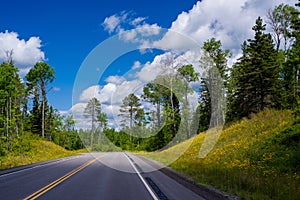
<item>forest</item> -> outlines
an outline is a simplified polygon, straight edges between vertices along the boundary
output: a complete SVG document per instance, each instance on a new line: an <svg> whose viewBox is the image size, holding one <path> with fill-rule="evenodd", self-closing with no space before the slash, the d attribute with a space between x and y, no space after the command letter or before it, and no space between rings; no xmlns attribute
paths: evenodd
<svg viewBox="0 0 300 200"><path fill-rule="evenodd" d="M199 58L199 65L207 69L206 77L200 76L191 64L176 67L173 73L159 76L153 81L146 84L143 89L143 95L139 96L132 93L123 99L119 116L122 120L122 125L116 129L108 126L107 114L103 112L100 101L95 98L90 99L84 111L84 115L91 123L91 130L75 129L76 121L72 115L64 116L47 101L47 94L51 89L51 84L55 79L55 69L45 62L37 62L23 79L19 76L17 67L12 59L13 51L6 52L7 61L0 65L0 156L4 156L10 151L26 151L26 146L21 145L23 140L27 138L40 138L51 141L69 150L76 150L86 147L92 150L106 151L123 150L136 150L155 151L176 144L194 136L208 129L222 125L227 126L232 123L248 117L252 114L268 109L283 110L291 110L295 113L295 117L299 117L300 107L300 26L299 13L300 1L295 6L280 4L266 13L268 21L263 21L261 17L257 17L252 29L254 37L248 39L241 44L242 54L232 66L227 65L232 53L228 50L223 49L221 41L211 38L205 41L201 49L202 54ZM202 83L197 90L199 105L195 113L192 113L187 98L193 92L189 85L197 80ZM150 103L154 109L150 110L143 109L142 103ZM163 63L168 66L172 66L173 59Z"/></svg>

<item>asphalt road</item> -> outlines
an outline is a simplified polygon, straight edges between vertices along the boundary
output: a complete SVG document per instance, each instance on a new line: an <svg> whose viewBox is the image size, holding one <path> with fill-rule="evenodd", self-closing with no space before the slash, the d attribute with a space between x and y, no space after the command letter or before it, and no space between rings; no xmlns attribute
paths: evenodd
<svg viewBox="0 0 300 200"><path fill-rule="evenodd" d="M100 200L149 200L153 199L192 200L202 200L203 198L156 169L151 161L129 153L118 152L114 153L95 153L61 159L49 162L36 164L10 170L0 171L0 200L19 199L42 199L69 200L84 199L91 200L95 199Z"/></svg>

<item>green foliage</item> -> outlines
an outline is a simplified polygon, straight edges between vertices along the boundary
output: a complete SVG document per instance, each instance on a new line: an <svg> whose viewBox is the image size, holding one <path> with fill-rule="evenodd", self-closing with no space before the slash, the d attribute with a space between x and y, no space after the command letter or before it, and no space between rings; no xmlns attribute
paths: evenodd
<svg viewBox="0 0 300 200"><path fill-rule="evenodd" d="M129 122L129 126L125 125L121 131L116 131L113 129L105 129L105 136L115 145L125 150L140 150L153 151L164 147L169 144L178 132L181 119L180 114L180 108L179 101L174 93L170 96L170 89L161 84L153 82L147 84L144 89L143 99L157 106L156 113L149 114L139 107L141 106L140 99L133 94L131 94L124 98L121 108L121 115L124 119L123 123ZM166 77L160 77L160 82L167 81ZM155 119L157 116L156 120L151 122L151 125L147 126L148 121ZM164 119L164 123L160 128L161 119ZM177 81L172 83L177 84Z"/></svg>
<svg viewBox="0 0 300 200"><path fill-rule="evenodd" d="M130 141L132 141L133 133L133 128L134 124L136 124L142 121L143 120L143 116L142 112L141 103L139 102L139 98L132 93L131 93L123 99L123 103L121 106L120 110L121 114L120 115L123 119L123 123L126 128L126 122L127 124L129 120L129 127L130 137Z"/></svg>
<svg viewBox="0 0 300 200"><path fill-rule="evenodd" d="M68 151L61 147L56 145L51 142L42 140L36 135L34 135L29 133L25 133L18 138L16 138L10 143L11 148L9 151L5 151L5 154L0 155L0 169L5 169L18 166L23 165L54 159L68 156L72 156L78 153L74 151ZM0 141L0 148L2 144L3 146L3 141ZM1 153L1 148L0 151Z"/></svg>
<svg viewBox="0 0 300 200"><path fill-rule="evenodd" d="M160 128L162 124L161 107L164 103L164 97L168 91L167 90L163 85L152 82L151 82L147 84L146 85L143 89L143 94L142 96L143 100L144 100L151 103L156 106L156 109L155 114L152 114L152 118L151 118L153 123L156 128Z"/></svg>
<svg viewBox="0 0 300 200"><path fill-rule="evenodd" d="M1 73L0 80L0 131L4 137L13 137L13 133L18 135L21 131L22 123L22 114L21 109L23 106L24 101L23 101L25 93L24 88L24 84L21 83L21 80L18 74L18 69L14 65L13 62L5 63L0 65L0 75Z"/></svg>
<svg viewBox="0 0 300 200"><path fill-rule="evenodd" d="M92 128L94 131L94 128L95 124L93 124L97 121L97 117L101 114L101 105L98 99L97 98L94 98L90 99L86 107L85 106L84 114L86 118L89 118L90 116L92 123Z"/></svg>
<svg viewBox="0 0 300 200"><path fill-rule="evenodd" d="M299 161L299 150L300 126L294 124L294 119L290 111L284 111L266 110L255 115L251 115L250 119L244 119L233 124L222 132L218 142L207 156L203 158L199 158L199 152L207 133L211 133L208 131L197 136L190 141L184 142L163 151L150 153L144 153L142 154L169 164L172 160L171 167L187 175L199 184L212 185L217 188L245 199L298 199L299 195L300 174ZM185 145L190 145L183 155L181 150L188 147ZM176 156L182 156L174 162Z"/></svg>
<svg viewBox="0 0 300 200"><path fill-rule="evenodd" d="M189 84L198 80L199 76L199 73L195 72L195 71L192 65L184 65L178 69L179 76L183 79L183 94L184 98L183 103L181 110L181 114L183 122L185 126L185 138L190 138L192 134L193 135L197 134L199 132L196 132L191 129L190 122L190 115L191 115L189 106L188 95L193 93L193 89L191 88L189 88Z"/></svg>
<svg viewBox="0 0 300 200"><path fill-rule="evenodd" d="M102 113L101 109L101 105L98 99L96 98L92 98L88 103L86 107L85 106L84 114L86 118L91 118L91 125L92 123L91 131L92 129L91 133L92 135L95 133L96 127L96 123L98 123L100 124L100 128L104 128L102 127L106 126L106 114ZM93 146L93 135L92 137L91 135L89 145L92 146ZM86 145L89 143L85 143Z"/></svg>
<svg viewBox="0 0 300 200"><path fill-rule="evenodd" d="M198 109L201 120L200 118L199 123L199 130L205 130L209 127L214 127L222 125L224 123L224 119L226 107L225 96L225 89L228 85L228 76L227 72L228 70L227 61L231 55L229 50L224 50L220 47L222 47L221 41L219 41L214 38L206 41L202 48L203 54L200 60L200 64L206 71L206 72L201 79L200 98L200 104Z"/></svg>
<svg viewBox="0 0 300 200"><path fill-rule="evenodd" d="M204 131L208 130L210 122L211 114L211 102L210 93L206 82L202 80L201 83L200 94L199 105L197 108L198 122L197 133L200 133Z"/></svg>
<svg viewBox="0 0 300 200"><path fill-rule="evenodd" d="M53 68L48 64L44 62L38 62L34 65L33 69L32 67L26 76L25 76L27 80L27 88L34 96L34 106L32 114L31 126L37 129L32 131L36 132L41 131L40 133L43 138L45 137L45 124L46 124L45 120L47 113L46 114L47 104L47 100L46 96L47 92L47 86L54 81L55 78L54 73L55 73ZM41 123L39 123L39 115L41 115ZM41 95L41 104L40 101L40 93Z"/></svg>
<svg viewBox="0 0 300 200"><path fill-rule="evenodd" d="M279 67L277 64L277 53L274 47L271 35L264 33L266 25L265 25L260 17L256 21L256 23L253 29L255 33L254 39L250 39L242 45L243 55L237 60L239 60L234 66L232 70L231 81L232 81L231 86L234 88L231 88L229 114L231 119L237 116L239 120L243 117L249 117L251 113L256 113L267 108L280 108L280 91L281 91L279 79Z"/></svg>
<svg viewBox="0 0 300 200"><path fill-rule="evenodd" d="M276 49L278 52L282 44L282 39L283 41L283 49L285 54L288 49L289 49L289 46L293 39L292 37L291 28L293 24L293 23L296 19L294 14L297 10L292 6L290 6L285 4L281 4L277 6L272 10L269 10L268 14L267 15L268 19L268 23L270 26L274 34L273 33L273 38L275 42L276 46Z"/></svg>
<svg viewBox="0 0 300 200"><path fill-rule="evenodd" d="M120 110L124 125L121 131L107 128L107 115L102 111L100 102L95 97L89 101L85 110L85 115L92 120L92 130L75 130L75 121L71 115L65 118L49 104L46 97L49 84L55 80L54 69L44 62L37 62L26 76L26 88L18 74L18 70L12 61L12 55L7 54L9 62L0 65L0 155L1 167L14 166L24 158L24 164L40 160L34 158L38 151L45 153L65 152L61 155L70 155L63 149L76 150L88 146L90 150L97 151L139 150L156 151L193 136L193 132L197 133L223 124L225 116L225 107L227 107L227 122L243 120L227 129L216 148L208 158L199 161L196 155L204 135L197 136L191 150L172 166L194 176L197 181L215 185L251 198L283 198L292 193L299 182L299 139L300 59L300 26L299 11L291 6L280 4L268 13L269 23L273 32L275 45L270 34L265 33L266 26L259 16L253 28L255 36L242 44L242 55L229 71L226 63L232 54L227 50L223 50L221 42L213 38L203 43L200 65L207 71L202 76L199 91L199 106L195 115L191 116L190 109L187 98L189 93L193 92L189 87L189 83L199 79L192 65L174 66L174 59L170 57L161 63L173 73L158 76L155 81L147 84L143 90L142 100L152 103L156 110L142 110L141 99L132 93L126 97ZM294 109L294 122L287 112L266 111L256 115L251 115L270 108L281 109ZM63 147L52 152L52 143L39 140L39 136ZM158 155L169 155L174 152L167 150ZM181 121L185 128L179 130ZM32 105L26 101L32 97ZM49 155L46 159L56 156ZM300 6L299 0L296 6ZM223 101L227 96L227 102ZM282 188L282 192L276 191Z"/></svg>

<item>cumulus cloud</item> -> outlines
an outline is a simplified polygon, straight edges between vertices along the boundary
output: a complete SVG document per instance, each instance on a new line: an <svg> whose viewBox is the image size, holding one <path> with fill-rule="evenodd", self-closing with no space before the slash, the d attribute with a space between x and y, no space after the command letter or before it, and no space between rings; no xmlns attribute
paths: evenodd
<svg viewBox="0 0 300 200"><path fill-rule="evenodd" d="M18 33L14 32L10 32L6 30L5 32L0 32L0 62L7 61L7 52L13 51L12 58L15 64L20 70L20 74L22 75L26 74L29 70L36 62L40 61L45 60L45 55L43 51L41 49L42 46L41 41L39 37L30 37L27 41L23 39L20 39Z"/></svg>
<svg viewBox="0 0 300 200"><path fill-rule="evenodd" d="M123 99L131 93L133 93L138 96L142 95L143 84L141 81L137 80L130 81L124 80L122 82L118 82L114 79L119 77L117 76L113 76L108 78L108 82L105 86L95 85L90 87L84 90L80 96L79 101L81 102L74 104L69 111L61 111L65 116L69 113L73 115L76 122L76 127L85 129L90 128L90 124L89 120L84 117L84 110L86 106L88 101L92 98L96 98L100 101L102 110L107 114L108 118L108 123L112 125L112 127L116 126L121 120L119 116L118 116L121 104Z"/></svg>
<svg viewBox="0 0 300 200"><path fill-rule="evenodd" d="M142 81L136 79L136 80L129 81L125 81L121 84L116 86L116 89L114 93L112 93L112 96L111 103L114 104L120 105L121 104L123 99L131 93L133 93L136 95L140 95L142 94L142 90L144 85Z"/></svg>
<svg viewBox="0 0 300 200"><path fill-rule="evenodd" d="M158 58L151 62L147 62L141 70L137 73L137 77L142 81L145 82L149 82L154 80L157 76L159 74L163 72L162 68L161 68L159 63L157 63Z"/></svg>
<svg viewBox="0 0 300 200"><path fill-rule="evenodd" d="M269 9L273 8L280 3L287 3L294 6L295 0L269 1L251 0L226 0L228 1L218 0L212 1L204 0L196 3L190 11L186 12L182 12L172 24L169 32L159 41L155 43L156 46L168 48L179 48L188 49L189 45L187 45L185 40L178 40L179 34L182 34L202 45L203 42L210 38L214 37L222 42L224 48L232 50L234 53L239 51L241 42L253 36L253 32L251 29L255 22L255 19L259 16L264 17Z"/></svg>
<svg viewBox="0 0 300 200"><path fill-rule="evenodd" d="M120 84L126 80L123 76L109 76L109 77L105 79L105 82L109 83Z"/></svg>
<svg viewBox="0 0 300 200"><path fill-rule="evenodd" d="M88 102L90 99L95 98L99 99L100 95L99 93L100 89L100 86L99 85L95 85L93 86L92 86L84 90L80 96L79 100L83 102Z"/></svg>
<svg viewBox="0 0 300 200"><path fill-rule="evenodd" d="M109 83L104 86L103 86L99 92L99 99L102 104L105 103L110 103L111 101L112 95L116 92L117 88L117 85L114 83Z"/></svg>

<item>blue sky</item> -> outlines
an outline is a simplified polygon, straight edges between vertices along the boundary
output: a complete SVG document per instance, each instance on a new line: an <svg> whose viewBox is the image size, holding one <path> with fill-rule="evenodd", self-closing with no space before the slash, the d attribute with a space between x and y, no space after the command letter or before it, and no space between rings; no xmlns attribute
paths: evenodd
<svg viewBox="0 0 300 200"><path fill-rule="evenodd" d="M147 17L147 21L157 23L163 27L170 27L171 24L182 11L191 9L196 0L188 0L180 1L175 3L169 0L159 1L154 0L150 1L124 0L114 0L106 1L90 0L80 1L32 0L25 1L21 0L18 1L5 1L1 3L0 22L0 31L4 32L5 30L17 32L20 39L28 40L31 36L36 36L40 38L42 42L41 50L45 53L45 57L50 65L55 67L56 75L54 86L61 89L60 91L49 95L50 102L58 109L63 110L69 109L72 104L72 90L74 79L78 69L86 56L94 47L111 35L103 29L102 23L106 17L122 11L130 11L139 16Z"/></svg>
<svg viewBox="0 0 300 200"><path fill-rule="evenodd" d="M56 72L56 79L48 96L50 103L64 114L68 114L76 111L80 112L89 98L95 96L101 100L106 111L118 110L121 98L128 92L135 90L145 83L162 70L157 63L170 52L175 52L179 55L184 55L184 59L189 61L195 66L199 65L198 61L200 57L200 47L206 39L214 37L221 41L224 48L232 51L233 57L228 64L232 63L240 54L240 44L245 40L253 36L251 28L259 15L265 18L267 10L281 3L295 4L297 0L213 0L205 0L201 1L193 0L149 0L145 1L129 0L112 0L108 1L92 0L79 1L34 0L5 1L1 3L0 20L0 61L5 60L4 52L13 48L14 52L13 57L23 76L33 66L36 61L44 60L54 67ZM112 63L101 76L99 83L83 84L74 101L73 88L78 71L93 49L116 34L121 43L135 43L137 48L148 47L161 50L145 51L134 51L121 56ZM104 69L95 65L91 73L96 75ZM119 94L117 102L106 96L113 93ZM102 55L98 55L100 63ZM109 50L114 51L117 46ZM109 116L113 119L113 112ZM111 102L115 102L114 106Z"/></svg>

